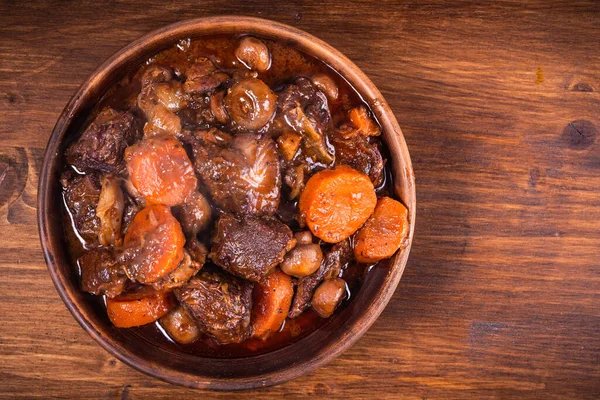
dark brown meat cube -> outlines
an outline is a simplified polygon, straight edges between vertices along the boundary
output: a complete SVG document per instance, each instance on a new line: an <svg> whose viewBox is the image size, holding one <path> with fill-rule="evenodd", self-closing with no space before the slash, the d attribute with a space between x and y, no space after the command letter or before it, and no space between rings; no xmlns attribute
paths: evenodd
<svg viewBox="0 0 600 400"><path fill-rule="evenodd" d="M279 124L283 126L287 124L297 133L303 136L302 146L305 154L327 165L331 164L334 159L328 147L326 133L329 129L331 124L331 117L326 97L324 93L316 89L308 78L298 78L294 84L287 85L278 95L276 119Z"/></svg>
<svg viewBox="0 0 600 400"><path fill-rule="evenodd" d="M338 165L342 164L351 166L351 167L368 175L375 187L379 187L383 183L384 177L384 161L376 144L369 143L369 138L360 134L350 135L344 137L338 132L330 138L335 150L335 164Z"/></svg>
<svg viewBox="0 0 600 400"><path fill-rule="evenodd" d="M188 284L174 292L179 301L196 322L202 332L214 338L221 344L238 343L247 339L250 335L250 321L251 317L253 284L225 273L203 272L191 279Z"/></svg>
<svg viewBox="0 0 600 400"><path fill-rule="evenodd" d="M237 134L231 142L221 144L210 138L202 138L196 141L192 145L195 161L195 168L217 206L226 212L230 212L240 215L248 214L253 215L273 215L276 211L279 204L281 185L280 166L274 141L267 137L262 137L249 134Z"/></svg>
<svg viewBox="0 0 600 400"><path fill-rule="evenodd" d="M117 296L124 290L127 279L123 267L116 260L113 250L109 248L103 248L99 249L94 249L86 252L78 259L78 263L81 270L81 282L82 290L95 295L105 295L110 298Z"/></svg>
<svg viewBox="0 0 600 400"><path fill-rule="evenodd" d="M62 175L61 182L63 187L65 203L71 215L75 227L81 238L91 247L98 245L98 232L100 228L100 219L96 216L96 212L101 190L101 185L98 176L94 174L78 175L71 171L67 171Z"/></svg>
<svg viewBox="0 0 600 400"><path fill-rule="evenodd" d="M183 259L177 268L162 279L151 284L157 291L169 291L182 286L202 268L206 260L206 256L208 252L205 246L195 238L191 238L187 242L183 252L184 256Z"/></svg>
<svg viewBox="0 0 600 400"><path fill-rule="evenodd" d="M208 254L208 250L204 244L197 239L198 238L193 237L193 238L188 239L185 246L185 250L190 254L192 261L198 263L202 265L206 262L206 259Z"/></svg>
<svg viewBox="0 0 600 400"><path fill-rule="evenodd" d="M253 281L258 282L283 260L284 256L295 244L295 240L291 231L287 226L275 219L262 219L254 217L237 218L230 214L225 214L216 223L210 256L214 263L233 274Z"/></svg>
<svg viewBox="0 0 600 400"><path fill-rule="evenodd" d="M220 86L224 82L229 79L229 75L223 72L217 70L210 59L201 57L186 71L186 80L184 84L184 89L187 93L191 93L204 95L212 92Z"/></svg>
<svg viewBox="0 0 600 400"><path fill-rule="evenodd" d="M119 172L124 169L123 154L126 147L132 144L142 136L141 121L129 112L121 112L108 108L103 110L87 128L79 139L68 148L66 155L67 161L81 171L87 172L96 171L108 173Z"/></svg>
<svg viewBox="0 0 600 400"><path fill-rule="evenodd" d="M336 244L326 253L318 270L312 274L299 279L295 295L291 309L288 315L289 318L294 318L298 316L306 309L310 306L310 301L317 286L325 279L329 279L338 277L342 267L350 261L352 257L352 250L349 239Z"/></svg>

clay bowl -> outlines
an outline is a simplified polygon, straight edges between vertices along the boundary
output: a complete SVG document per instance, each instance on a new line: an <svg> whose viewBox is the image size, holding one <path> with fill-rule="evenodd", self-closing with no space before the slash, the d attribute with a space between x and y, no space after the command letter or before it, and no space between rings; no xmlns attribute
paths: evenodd
<svg viewBox="0 0 600 400"><path fill-rule="evenodd" d="M50 274L59 294L79 324L102 346L120 360L145 373L166 381L191 387L225 390L238 390L278 384L303 375L331 361L358 340L376 320L392 296L400 280L407 261L415 224L415 182L408 150L400 128L391 110L376 87L358 67L338 51L319 39L295 28L270 21L236 16L204 18L180 22L155 31L126 46L107 61L83 83L63 111L49 140L39 181L38 216L41 243ZM291 345L262 355L232 359L224 359L201 357L154 345L125 329L113 328L104 311L80 290L77 272L70 260L64 237L61 218L62 200L59 178L64 161L63 154L70 139L77 135L96 104L103 94L121 78L134 70L150 56L173 45L180 39L215 34L250 34L283 41L327 63L349 82L369 105L383 128L383 137L390 151L397 194L409 209L410 225L410 245L394 257L387 268L375 268L370 271L354 298L322 327Z"/></svg>

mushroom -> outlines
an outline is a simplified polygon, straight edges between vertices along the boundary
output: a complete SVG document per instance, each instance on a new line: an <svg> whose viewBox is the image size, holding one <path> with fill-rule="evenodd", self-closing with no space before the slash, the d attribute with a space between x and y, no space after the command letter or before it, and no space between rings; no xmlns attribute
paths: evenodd
<svg viewBox="0 0 600 400"><path fill-rule="evenodd" d="M254 37L246 36L240 42L235 52L236 58L249 69L264 72L268 70L271 64L271 59L268 47L264 42Z"/></svg>
<svg viewBox="0 0 600 400"><path fill-rule="evenodd" d="M274 114L277 97L269 87L261 80L254 78L249 78L236 83L230 89L224 100L226 110L236 124L244 130L258 131L270 121Z"/></svg>

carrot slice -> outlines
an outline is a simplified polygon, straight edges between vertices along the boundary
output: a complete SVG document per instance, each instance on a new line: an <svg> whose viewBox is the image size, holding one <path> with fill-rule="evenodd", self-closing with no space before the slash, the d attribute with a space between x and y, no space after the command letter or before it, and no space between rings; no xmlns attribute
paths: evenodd
<svg viewBox="0 0 600 400"><path fill-rule="evenodd" d="M403 241L408 235L409 228L408 219L408 210L403 204L389 197L384 197L378 200L374 213L360 230L356 234L354 240L354 254L357 261L365 263L373 263L392 256L401 246Z"/></svg>
<svg viewBox="0 0 600 400"><path fill-rule="evenodd" d="M326 242L337 243L347 238L359 229L373 212L377 200L373 184L368 176L348 166L341 165L331 169L322 170L311 177L307 183L299 201L299 207L301 218L305 218L306 224L314 235Z"/></svg>
<svg viewBox="0 0 600 400"><path fill-rule="evenodd" d="M144 287L134 292L120 295L114 298L107 298L107 312L110 320L116 327L125 328L144 325L155 321L164 315L177 304L171 293L161 292L157 291L150 287Z"/></svg>
<svg viewBox="0 0 600 400"><path fill-rule="evenodd" d="M377 124L369 115L367 110L365 106L360 106L352 109L349 113L349 118L351 122L363 135L368 136L378 136L381 132Z"/></svg>
<svg viewBox="0 0 600 400"><path fill-rule="evenodd" d="M255 285L253 294L254 298L254 305L252 311L253 331L253 335L258 338L265 340L268 336L280 329L289 311L294 293L292 281L290 277L277 268L260 283Z"/></svg>
<svg viewBox="0 0 600 400"><path fill-rule="evenodd" d="M188 156L180 142L172 136L158 136L145 139L125 149L125 157L131 182L140 193L150 203L174 206L180 204L196 188L197 182L193 168Z"/></svg>
<svg viewBox="0 0 600 400"><path fill-rule="evenodd" d="M136 215L130 225L124 239L124 248L136 250L136 254L129 264L128 269L132 271L133 278L142 283L152 283L167 275L176 268L183 258L183 248L185 244L185 237L179 223L171 213L168 207L160 205L154 205L145 208Z"/></svg>

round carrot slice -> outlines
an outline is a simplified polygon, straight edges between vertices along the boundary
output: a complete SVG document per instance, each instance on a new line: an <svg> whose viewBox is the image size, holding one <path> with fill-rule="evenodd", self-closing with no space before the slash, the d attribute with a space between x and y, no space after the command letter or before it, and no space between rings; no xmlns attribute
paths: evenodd
<svg viewBox="0 0 600 400"><path fill-rule="evenodd" d="M185 242L185 237L178 221L171 213L168 207L161 205L154 205L142 209L133 219L124 238L124 247L132 256L127 265L128 274L137 281L145 284L154 282L167 275L176 268L183 258L183 249Z"/></svg>
<svg viewBox="0 0 600 400"><path fill-rule="evenodd" d="M174 206L182 203L187 196L196 188L197 182L193 168L188 156L180 142L172 136L158 136L145 139L125 149L125 157L131 182L140 193L150 203Z"/></svg>
<svg viewBox="0 0 600 400"><path fill-rule="evenodd" d="M373 212L377 200L373 184L368 176L348 166L341 165L332 169L322 170L311 177L307 183L299 201L299 207L301 218L305 218L306 224L314 235L326 242L337 243L347 238L359 229Z"/></svg>
<svg viewBox="0 0 600 400"><path fill-rule="evenodd" d="M357 233L354 238L354 254L357 261L365 263L373 263L392 256L401 246L403 241L408 235L409 226L408 221L408 210L403 204L389 197L384 197L378 200L373 214L364 225Z"/></svg>
<svg viewBox="0 0 600 400"><path fill-rule="evenodd" d="M280 270L276 269L260 283L255 285L253 294L254 298L254 303L252 311L253 331L254 336L264 340L271 334L278 331L281 327L289 311L294 293L293 284L291 278Z"/></svg>
<svg viewBox="0 0 600 400"><path fill-rule="evenodd" d="M107 312L110 320L116 327L125 328L144 325L155 321L171 310L177 304L171 293L161 292L155 290L151 287L143 287L136 291L120 295L114 298L107 298Z"/></svg>

